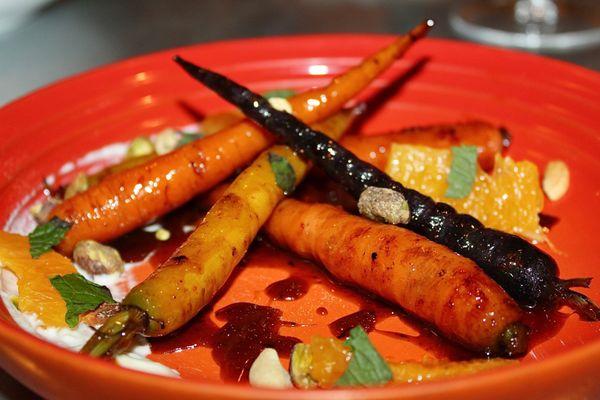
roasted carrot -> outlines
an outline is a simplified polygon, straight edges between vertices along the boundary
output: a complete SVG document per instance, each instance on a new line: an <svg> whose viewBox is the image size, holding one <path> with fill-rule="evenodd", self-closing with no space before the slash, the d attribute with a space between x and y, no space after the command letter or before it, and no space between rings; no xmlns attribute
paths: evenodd
<svg viewBox="0 0 600 400"><path fill-rule="evenodd" d="M392 383L411 383L426 382L430 381L474 374L502 367L518 365L518 361L498 358L492 359L477 359L465 361L453 361L427 360L422 362L410 361L388 363L393 374Z"/></svg>
<svg viewBox="0 0 600 400"><path fill-rule="evenodd" d="M270 154L276 154L286 160L293 167L297 184L306 172L306 164L288 148L284 146L274 146L262 154L243 172L234 181L212 207L199 226L165 263L161 264L147 279L132 289L124 300L123 304L137 307L147 312L152 321L160 321L160 329L150 329L144 333L153 336L162 336L182 326L207 304L226 281L233 269L245 254L256 234L275 206L285 195L277 185L269 161Z"/></svg>
<svg viewBox="0 0 600 400"><path fill-rule="evenodd" d="M88 183L91 186L97 185L100 182L105 178L112 175L128 170L145 163L152 159L156 158L158 156L155 154L150 154L148 155L138 156L131 158L125 159L117 164L109 166L96 173L91 175L87 177Z"/></svg>
<svg viewBox="0 0 600 400"><path fill-rule="evenodd" d="M211 135L221 130L234 125L244 119L243 114L236 110L220 112L209 115L201 121L199 125L201 136ZM88 176L88 184L92 186L97 184L106 177L132 168L145 163L159 156L155 153L138 156L125 159L116 164L107 167L92 175Z"/></svg>
<svg viewBox="0 0 600 400"><path fill-rule="evenodd" d="M209 189L230 175L238 168L246 165L273 142L273 137L250 121L245 120L215 134L188 144L174 151L122 172L105 178L101 183L65 201L54 209L50 218L55 216L72 224L71 229L56 249L69 256L77 242L84 239L92 239L103 242L118 237L180 206L196 195ZM417 40L426 34L428 27L425 22L366 59L361 64L334 78L328 86L299 94L288 99L294 114L307 123L312 123L333 114L383 72Z"/></svg>
<svg viewBox="0 0 600 400"><path fill-rule="evenodd" d="M233 126L238 123L244 120L245 116L237 110L231 110L227 111L221 112L209 115L201 121L200 126L201 133L204 135L211 135L220 131L226 128Z"/></svg>
<svg viewBox="0 0 600 400"><path fill-rule="evenodd" d="M400 37L390 45L368 58L359 65L351 69L342 75L333 79L330 85L322 89L313 89L294 96L288 99L292 107L293 114L302 120L310 122L319 120L332 113L328 112L329 108L339 109L347 102L349 97L347 93L354 93L366 86L391 65L393 61L405 53L412 44L426 35L433 24L430 19L419 24L405 35Z"/></svg>
<svg viewBox="0 0 600 400"><path fill-rule="evenodd" d="M176 330L192 318L210 301L227 280L235 266L239 263L259 230L277 204L285 195L274 169L273 159L279 157L279 168L292 168L295 186L302 180L309 166L287 146L274 146L264 152L224 190L198 227L167 261L162 264L144 281L132 289L123 301L125 310L107 321L84 347L83 351L94 356L113 355L127 348L136 333L151 336L161 336ZM355 115L354 111L346 110L317 125L334 138L339 138L351 123Z"/></svg>
<svg viewBox="0 0 600 400"><path fill-rule="evenodd" d="M444 335L481 354L520 355L526 351L526 328L519 322L523 314L517 304L491 279L471 261L458 255L445 247L430 241L404 228L375 222L349 214L333 206L322 204L308 204L292 199L285 199L274 211L264 228L270 239L277 244L298 254L321 263L329 272L342 281L366 289L399 306L434 326Z"/></svg>
<svg viewBox="0 0 600 400"><path fill-rule="evenodd" d="M508 133L505 129L480 120L472 120L460 123L432 125L404 128L400 130L376 135L349 135L343 138L340 143L359 158L370 163L381 170L385 169L387 163L389 148L392 143L423 145L438 148L444 148L464 144L477 146L479 163L483 169L488 171L493 168L495 155L501 152L508 143L509 139Z"/></svg>

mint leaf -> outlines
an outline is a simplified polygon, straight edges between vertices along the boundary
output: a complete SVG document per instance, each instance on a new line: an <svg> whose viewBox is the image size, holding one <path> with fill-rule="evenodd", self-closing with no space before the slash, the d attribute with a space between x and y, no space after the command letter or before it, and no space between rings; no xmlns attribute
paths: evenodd
<svg viewBox="0 0 600 400"><path fill-rule="evenodd" d="M295 172L293 168L285 158L275 153L268 152L268 156L272 171L274 173L276 182L279 187L286 195L292 192L294 189L296 177Z"/></svg>
<svg viewBox="0 0 600 400"><path fill-rule="evenodd" d="M451 148L452 154L452 160L450 172L447 179L448 187L445 196L449 198L454 198L459 199L468 196L472 189L476 177L477 167L477 150L476 146L460 146Z"/></svg>
<svg viewBox="0 0 600 400"><path fill-rule="evenodd" d="M176 148L178 148L197 140L203 137L203 135L198 133L186 133L180 132L181 136L177 144Z"/></svg>
<svg viewBox="0 0 600 400"><path fill-rule="evenodd" d="M287 98L292 96L296 94L296 91L295 91L291 89L277 89L275 90L271 90L263 93L263 97L269 99L273 97Z"/></svg>
<svg viewBox="0 0 600 400"><path fill-rule="evenodd" d="M57 217L53 217L50 221L38 226L28 235L30 247L30 253L33 258L37 259L43 254L51 250L53 246L59 244L71 227L71 224Z"/></svg>
<svg viewBox="0 0 600 400"><path fill-rule="evenodd" d="M367 334L360 325L350 330L350 337L345 341L345 345L351 347L352 351L352 357L346 370L336 383L337 386L373 386L382 385L388 382L393 378L392 373L388 365L374 347L370 341Z"/></svg>
<svg viewBox="0 0 600 400"><path fill-rule="evenodd" d="M65 302L67 307L67 311L64 319L71 328L75 327L79 321L79 315L89 311L94 310L103 303L115 303L110 291L107 287L98 285L88 280L78 273L63 275L58 275L49 279L54 288L58 291Z"/></svg>

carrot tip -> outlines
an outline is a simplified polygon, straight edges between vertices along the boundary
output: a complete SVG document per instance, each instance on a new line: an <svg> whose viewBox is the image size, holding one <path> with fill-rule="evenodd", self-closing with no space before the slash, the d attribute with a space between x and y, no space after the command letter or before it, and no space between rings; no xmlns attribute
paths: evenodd
<svg viewBox="0 0 600 400"><path fill-rule="evenodd" d="M145 332L149 323L149 319L147 313L136 307L126 307L125 309L109 318L95 333L84 346L81 352L94 357L113 356L121 353L129 349L137 335Z"/></svg>
<svg viewBox="0 0 600 400"><path fill-rule="evenodd" d="M409 31L408 35L412 41L415 41L420 39L427 35L428 31L429 33L430 28L434 26L434 21L431 19L427 19Z"/></svg>

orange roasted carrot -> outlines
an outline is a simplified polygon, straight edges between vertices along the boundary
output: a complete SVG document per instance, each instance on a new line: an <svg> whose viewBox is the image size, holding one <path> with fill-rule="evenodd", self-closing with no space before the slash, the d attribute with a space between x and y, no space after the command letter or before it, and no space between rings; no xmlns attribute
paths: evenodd
<svg viewBox="0 0 600 400"><path fill-rule="evenodd" d="M188 144L172 152L151 160L133 168L107 177L98 184L83 192L68 199L54 209L51 216L55 216L72 224L71 229L56 249L64 254L71 254L76 243L85 239L108 241L134 229L180 206L196 195L209 189L233 173L236 169L249 163L264 149L273 142L273 137L250 121L246 120L212 135ZM428 29L428 24L424 22L386 47L366 59L358 66L337 77L326 87L307 91L288 99L294 114L306 123L312 123L334 113L384 71L418 39L424 36Z"/></svg>
<svg viewBox="0 0 600 400"><path fill-rule="evenodd" d="M522 312L518 306L499 285L486 275L474 262L455 253L447 248L399 226L378 223L367 219L349 214L331 205L305 203L292 199L286 199L279 204L264 227L270 239L276 243L302 256L320 262L329 272L342 281L364 288L401 307L436 327L442 334L481 354L518 355L525 351L526 330L520 322Z"/></svg>
<svg viewBox="0 0 600 400"><path fill-rule="evenodd" d="M476 120L453 124L440 124L407 128L388 133L373 135L350 135L341 140L341 144L355 154L361 159L369 162L383 171L386 167L390 145L396 143L422 145L438 148L444 148L464 144L477 146L479 163L483 169L488 171L493 168L495 155L503 150L509 139L507 131L503 128L495 126L487 122Z"/></svg>

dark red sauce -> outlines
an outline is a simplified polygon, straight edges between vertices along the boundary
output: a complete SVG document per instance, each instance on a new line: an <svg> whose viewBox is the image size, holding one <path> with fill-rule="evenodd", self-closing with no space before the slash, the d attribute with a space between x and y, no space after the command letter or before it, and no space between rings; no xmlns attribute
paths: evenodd
<svg viewBox="0 0 600 400"><path fill-rule="evenodd" d="M361 310L340 318L329 324L329 329L334 336L338 338L344 338L348 336L348 332L353 328L360 325L367 333L373 330L377 321L375 312L368 310Z"/></svg>
<svg viewBox="0 0 600 400"><path fill-rule="evenodd" d="M219 328L209 317L209 311L199 315L192 320L177 331L170 335L160 338L155 338L151 339L151 347L153 352L158 354L181 352L179 351L190 350L199 347L212 347L213 339Z"/></svg>
<svg viewBox="0 0 600 400"><path fill-rule="evenodd" d="M160 353L168 353L182 351L200 346L212 348L212 356L221 369L221 376L226 381L242 382L248 380L248 372L252 363L264 348L270 347L276 349L281 356L289 356L294 345L300 342L298 338L280 335L279 330L281 326L290 324L281 320L282 312L275 308L249 303L235 303L218 310L215 314L218 319L226 322L221 328L217 327L210 319L207 313L203 313L173 335L160 339L156 339L151 342L153 352Z"/></svg>
<svg viewBox="0 0 600 400"><path fill-rule="evenodd" d="M155 232L148 232L141 228L124 235L108 244L117 249L125 262L139 262L144 260L150 256L150 261L153 265L157 265L168 259L175 249L181 245L186 239L190 233L189 228L194 226L201 218L205 211L196 201L192 201L187 205L168 214L155 221L171 233L169 240L163 241L156 239Z"/></svg>
<svg viewBox="0 0 600 400"><path fill-rule="evenodd" d="M297 276L292 276L286 279L274 282L267 287L265 291L270 298L274 300L285 301L294 301L304 296L308 292L309 284L304 278Z"/></svg>
<svg viewBox="0 0 600 400"><path fill-rule="evenodd" d="M524 315L523 322L530 327L529 348L531 349L535 346L544 342L556 335L561 330L570 314L562 313L556 310L541 310L534 312L529 312Z"/></svg>
<svg viewBox="0 0 600 400"><path fill-rule="evenodd" d="M548 229L552 229L556 224L560 222L560 218L552 215L541 213L539 215L539 222L540 226L541 226Z"/></svg>

